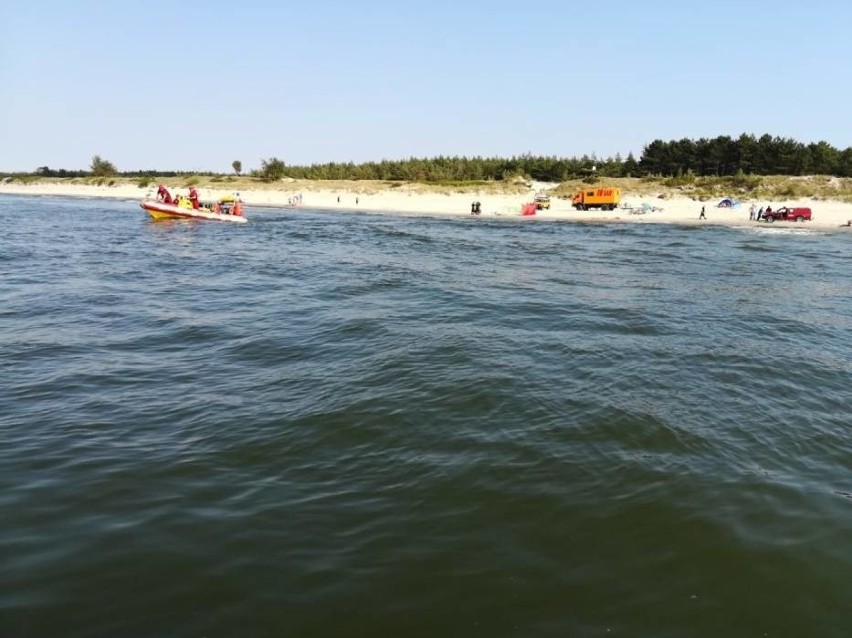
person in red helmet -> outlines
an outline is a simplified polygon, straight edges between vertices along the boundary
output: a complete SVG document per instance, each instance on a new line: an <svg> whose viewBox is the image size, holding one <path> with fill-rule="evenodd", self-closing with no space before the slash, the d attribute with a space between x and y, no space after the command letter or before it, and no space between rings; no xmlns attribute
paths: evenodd
<svg viewBox="0 0 852 638"><path fill-rule="evenodd" d="M193 209L199 209L200 205L198 193L194 185L189 185L189 198Z"/></svg>
<svg viewBox="0 0 852 638"><path fill-rule="evenodd" d="M158 184L157 199L161 201L166 204L172 204L173 202L172 198L168 190L164 186L163 184Z"/></svg>

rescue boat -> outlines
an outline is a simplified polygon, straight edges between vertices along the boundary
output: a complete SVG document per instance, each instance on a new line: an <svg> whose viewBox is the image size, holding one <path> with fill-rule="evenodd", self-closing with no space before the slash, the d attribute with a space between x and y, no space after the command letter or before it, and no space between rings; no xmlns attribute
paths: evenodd
<svg viewBox="0 0 852 638"><path fill-rule="evenodd" d="M212 206L202 206L194 209L189 199L181 198L175 203L165 203L157 199L147 198L140 203L141 208L147 212L154 220L175 219L188 219L218 221L245 224L247 220L243 213L243 202L232 196L228 196L219 200Z"/></svg>

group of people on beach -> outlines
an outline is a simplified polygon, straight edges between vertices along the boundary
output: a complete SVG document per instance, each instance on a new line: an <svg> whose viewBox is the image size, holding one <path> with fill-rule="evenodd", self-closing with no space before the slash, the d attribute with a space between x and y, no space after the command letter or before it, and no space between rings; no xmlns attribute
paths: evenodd
<svg viewBox="0 0 852 638"><path fill-rule="evenodd" d="M763 219L764 215L772 213L771 205L767 205L765 209L762 206L759 210L755 210L755 205L751 204L749 211L749 221L759 221Z"/></svg>
<svg viewBox="0 0 852 638"><path fill-rule="evenodd" d="M771 205L767 205L765 209L761 207L757 210L754 203L749 208L749 221L760 221L767 215L772 213ZM705 210L705 206L702 206L701 211L699 216L699 220L703 219L706 220Z"/></svg>

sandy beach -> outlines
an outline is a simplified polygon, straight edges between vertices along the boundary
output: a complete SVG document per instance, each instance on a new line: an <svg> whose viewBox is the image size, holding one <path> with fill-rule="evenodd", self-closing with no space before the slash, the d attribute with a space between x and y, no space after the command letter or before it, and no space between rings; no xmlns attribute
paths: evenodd
<svg viewBox="0 0 852 638"><path fill-rule="evenodd" d="M523 203L532 201L535 192L555 185L533 184L527 193L511 194L472 191L444 193L424 190L421 185L404 184L378 187L370 183L349 182L343 187L329 188L321 182L290 181L259 188L241 188L240 195L250 210L251 206L280 207L291 209L308 208L342 212L369 211L408 214L425 214L469 216L472 201L481 201L481 217L521 217L520 210ZM812 208L814 220L798 224L791 222L775 222L773 226L788 226L827 229L843 227L852 217L852 204L828 200L799 199L787 201L743 200L738 208L721 208L717 206L718 200L699 202L685 197L636 194L627 191L622 194L621 207L612 211L576 211L567 199L552 198L550 210L541 210L534 216L521 219L596 222L694 224L719 224L733 226L746 226L760 223L749 220L749 209L752 202L757 209L769 205L776 209L782 206ZM153 193L152 188L141 188L135 184L96 185L50 181L0 183L0 195L18 195L137 199ZM198 187L202 200L212 200L235 191ZM173 194L187 194L187 188L165 182ZM707 220L699 219L702 206Z"/></svg>

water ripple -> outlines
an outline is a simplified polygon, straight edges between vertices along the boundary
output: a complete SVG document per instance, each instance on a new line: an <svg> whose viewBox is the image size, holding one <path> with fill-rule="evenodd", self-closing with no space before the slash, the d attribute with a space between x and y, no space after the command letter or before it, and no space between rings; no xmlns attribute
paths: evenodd
<svg viewBox="0 0 852 638"><path fill-rule="evenodd" d="M148 223L134 202L7 197L0 199L0 216L8 217L0 257L0 522L0 634L5 636L224 635L691 635L848 635L852 528L852 450L849 414L852 350L848 235L692 226L569 224L255 209L245 227Z"/></svg>

